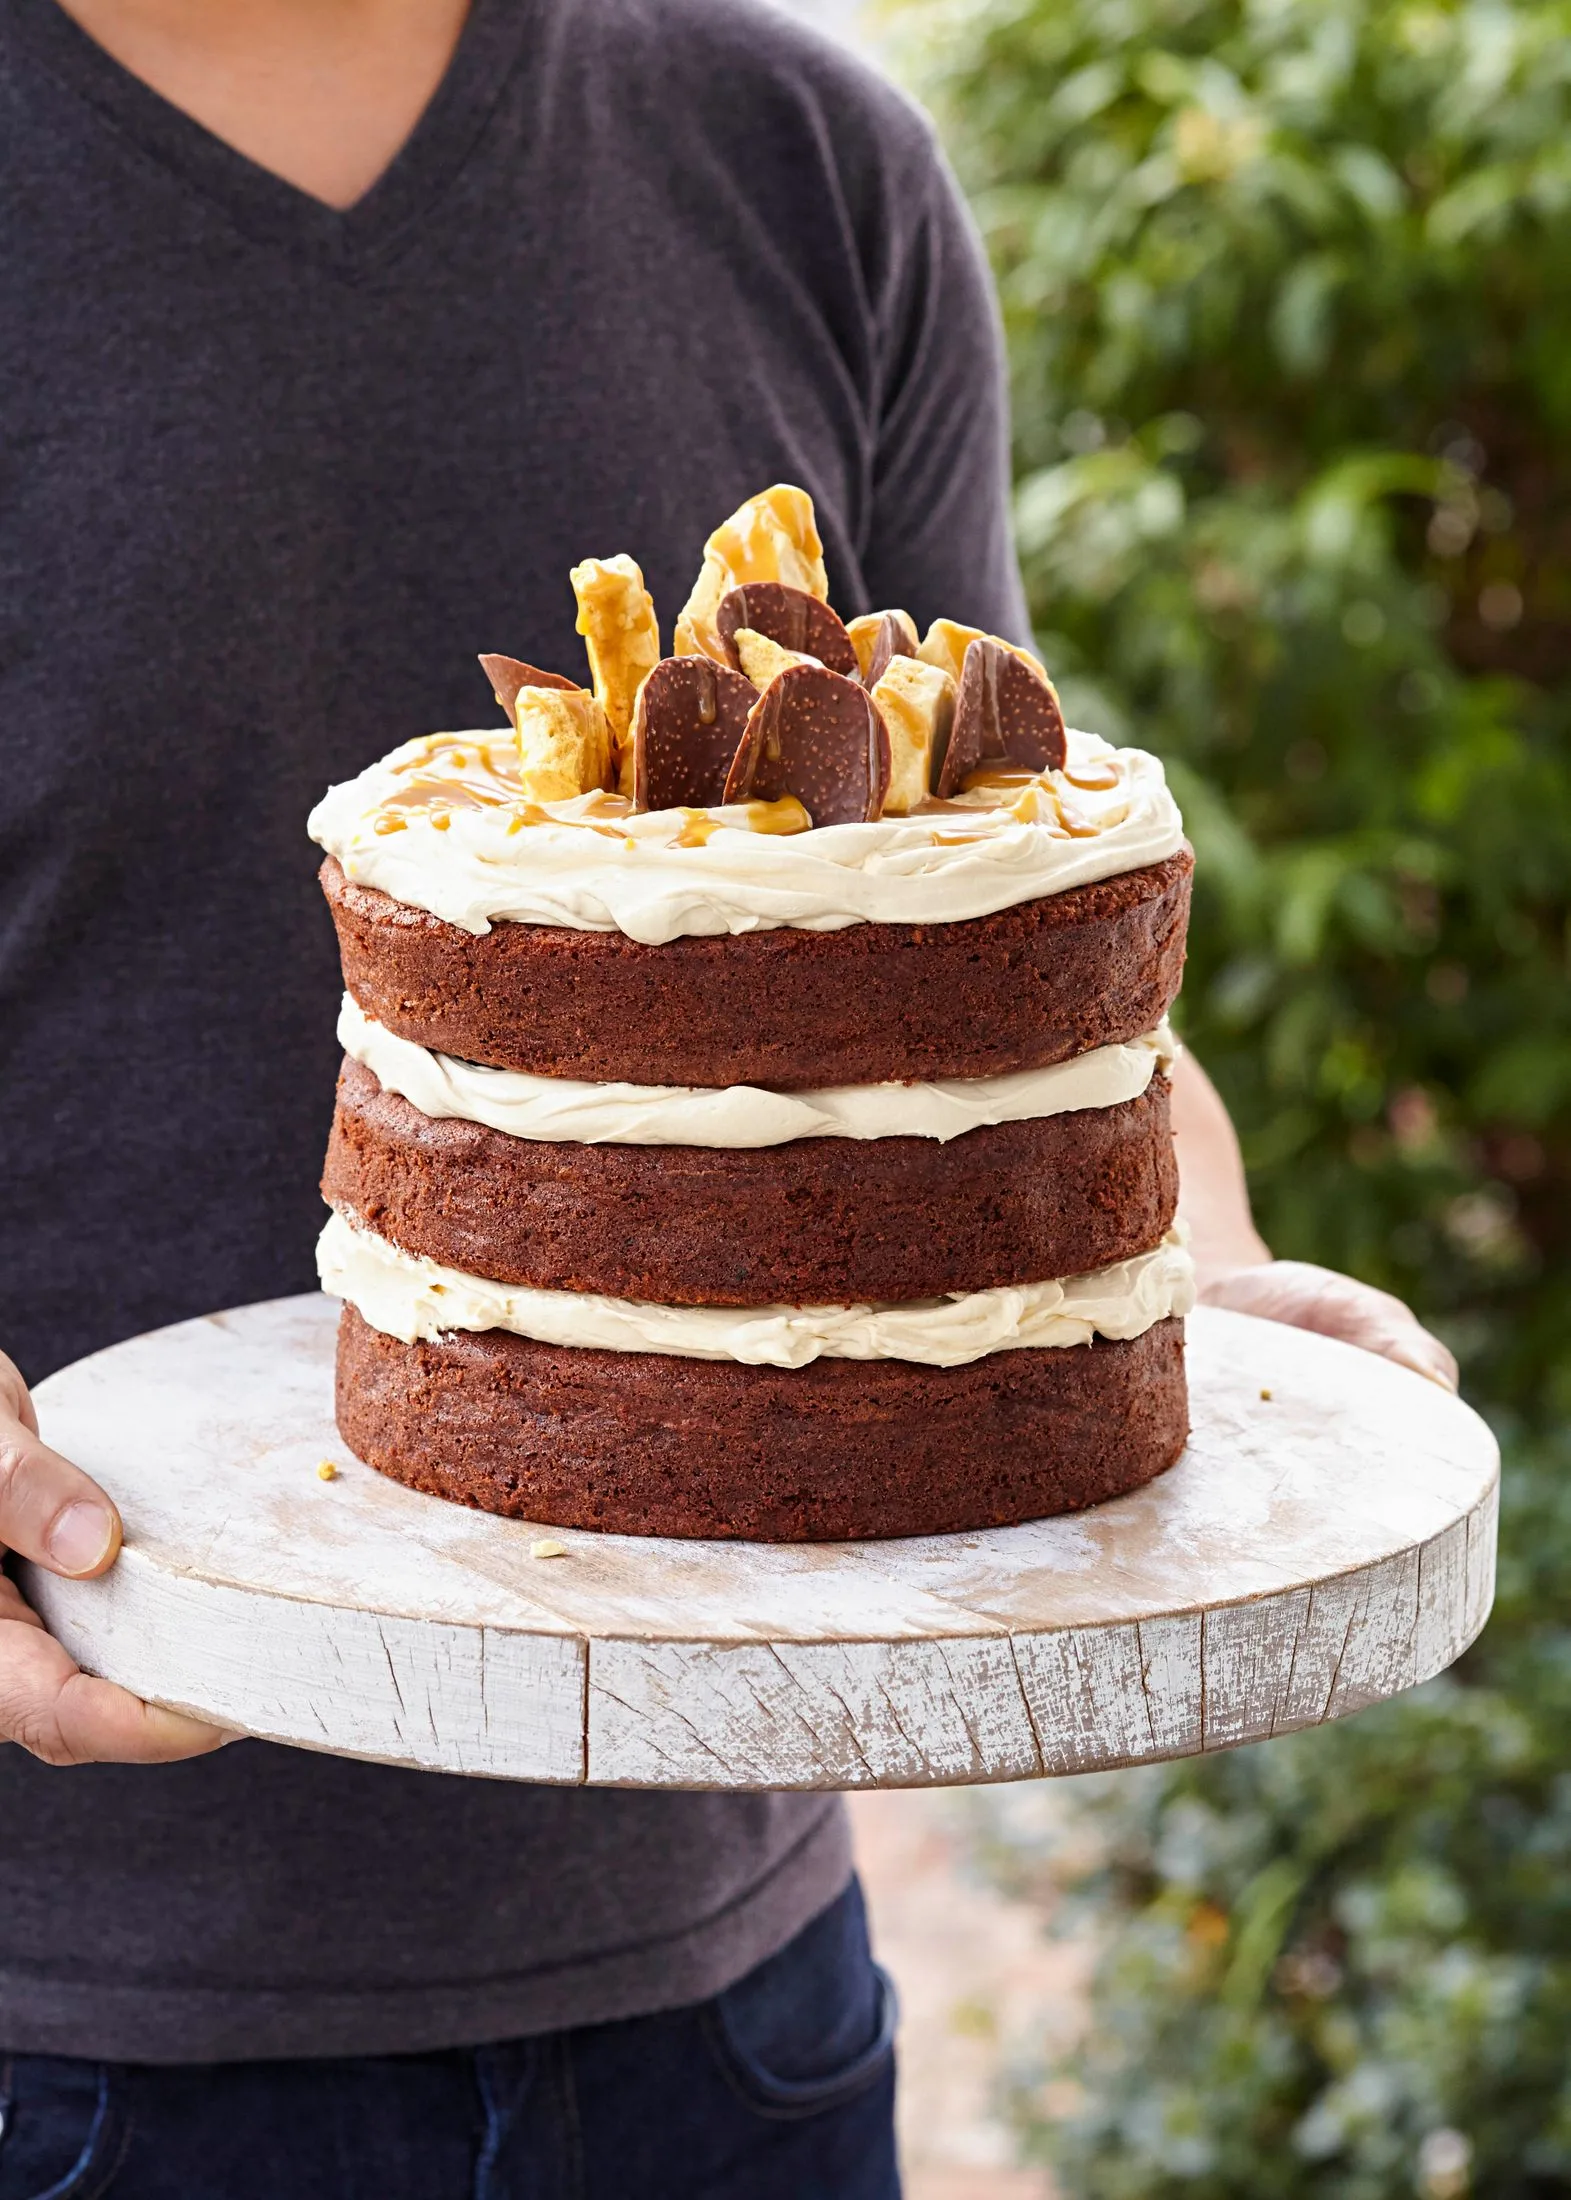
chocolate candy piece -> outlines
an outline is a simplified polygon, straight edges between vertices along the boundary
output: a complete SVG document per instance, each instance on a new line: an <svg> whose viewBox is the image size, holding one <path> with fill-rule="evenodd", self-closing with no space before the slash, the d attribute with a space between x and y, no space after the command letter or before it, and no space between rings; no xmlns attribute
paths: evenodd
<svg viewBox="0 0 1571 2200"><path fill-rule="evenodd" d="M1031 772L1062 767L1067 756L1064 723L1058 699L1048 680L999 641L985 637L970 641L965 651L952 729L942 761L935 791L942 798L959 792L967 776L989 764L1008 765Z"/></svg>
<svg viewBox="0 0 1571 2200"><path fill-rule="evenodd" d="M558 674L546 671L505 655L483 653L478 660L490 683L499 706L511 719L518 692L525 687L542 687L563 690L579 689L581 684Z"/></svg>
<svg viewBox="0 0 1571 2200"><path fill-rule="evenodd" d="M856 678L859 669L856 653L843 622L829 606L806 591L778 582L751 582L733 589L719 603L714 623L732 665L739 665L734 638L740 629L755 631L791 651L813 656L830 669Z"/></svg>
<svg viewBox="0 0 1571 2200"><path fill-rule="evenodd" d="M664 658L650 671L639 691L634 721L633 742L635 808L640 811L717 805L724 797L728 774L758 695L746 677L702 655Z"/></svg>
<svg viewBox="0 0 1571 2200"><path fill-rule="evenodd" d="M887 612L882 615L864 678L865 685L871 691L882 677L892 659L898 656L916 659L920 640L913 623L904 612Z"/></svg>
<svg viewBox="0 0 1571 2200"><path fill-rule="evenodd" d="M757 699L725 785L726 802L794 796L806 807L815 827L877 819L889 784L891 763L888 733L867 692L854 680L815 665L796 665L781 673Z"/></svg>

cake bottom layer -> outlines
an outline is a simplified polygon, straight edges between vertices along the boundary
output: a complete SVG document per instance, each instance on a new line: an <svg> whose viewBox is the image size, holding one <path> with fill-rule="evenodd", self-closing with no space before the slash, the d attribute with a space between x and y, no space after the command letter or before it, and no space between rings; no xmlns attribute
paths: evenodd
<svg viewBox="0 0 1571 2200"><path fill-rule="evenodd" d="M947 1370L894 1360L820 1360L796 1369L542 1344L497 1330L408 1344L374 1329L346 1304L338 1333L337 1422L345 1442L366 1463L407 1485L489 1511L553 1525L641 1535L795 1542L855 1540L989 1528L1079 1510L1144 1485L1176 1461L1188 1435L1182 1320L1169 1317L1131 1340L999 1353Z"/></svg>

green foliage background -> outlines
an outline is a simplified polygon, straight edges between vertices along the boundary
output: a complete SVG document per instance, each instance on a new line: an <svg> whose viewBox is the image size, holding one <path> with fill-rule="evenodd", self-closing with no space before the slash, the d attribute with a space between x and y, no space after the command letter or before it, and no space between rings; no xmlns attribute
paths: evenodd
<svg viewBox="0 0 1571 2200"><path fill-rule="evenodd" d="M1262 1229L1279 1252L1347 1268L1410 1298L1459 1351L1467 1388L1505 1437L1509 1466L1500 1603L1482 1644L1455 1673L1376 1713L1263 1749L1093 1785L1094 1862L1044 1861L1094 1911L1105 1941L1090 2038L1071 2071L1021 2095L1022 2126L1071 2193L1107 2199L1571 2193L1571 1345L1571 742L1571 8L1497 0L904 0L892 18L898 62L934 110L988 240L1004 302L1016 393L1019 536L1042 647L1076 720L1164 755L1200 855L1183 1023L1239 1120Z"/></svg>

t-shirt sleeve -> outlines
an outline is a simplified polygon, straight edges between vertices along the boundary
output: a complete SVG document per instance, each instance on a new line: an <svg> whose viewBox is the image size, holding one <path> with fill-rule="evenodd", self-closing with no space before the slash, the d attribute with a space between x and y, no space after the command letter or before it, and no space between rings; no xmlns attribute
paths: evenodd
<svg viewBox="0 0 1571 2200"><path fill-rule="evenodd" d="M924 127L919 160L907 163L899 185L907 205L889 207L890 227L899 239L875 292L878 404L869 527L861 563L873 608L905 608L921 628L940 614L1026 642L1031 632L1010 528L1008 401L998 309L981 242L947 164Z"/></svg>

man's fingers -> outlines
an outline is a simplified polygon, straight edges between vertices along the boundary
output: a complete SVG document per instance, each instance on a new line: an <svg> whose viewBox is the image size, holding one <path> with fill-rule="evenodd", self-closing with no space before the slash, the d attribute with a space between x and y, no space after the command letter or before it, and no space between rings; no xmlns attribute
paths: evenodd
<svg viewBox="0 0 1571 2200"><path fill-rule="evenodd" d="M19 1419L27 1431L35 1436L39 1433L36 1413L27 1387L18 1368L5 1354L0 1353L0 1423L11 1417Z"/></svg>
<svg viewBox="0 0 1571 2200"><path fill-rule="evenodd" d="M42 1442L20 1419L0 1414L0 1543L54 1572L73 1577L89 1577L105 1571L117 1556L121 1539L121 1522L115 1506L88 1476Z"/></svg>
<svg viewBox="0 0 1571 2200"><path fill-rule="evenodd" d="M229 1739L221 1731L196 1720L145 1703L114 1684L83 1674L60 1644L29 1620L0 1619L0 1740L14 1741L50 1765L75 1765L90 1762L162 1763L207 1753Z"/></svg>
<svg viewBox="0 0 1571 2200"><path fill-rule="evenodd" d="M1459 1385L1455 1360L1445 1346L1422 1327L1410 1310L1394 1296L1353 1279L1308 1263L1279 1261L1236 1270L1207 1284L1201 1295L1204 1302L1329 1335L1387 1358L1454 1392Z"/></svg>
<svg viewBox="0 0 1571 2200"><path fill-rule="evenodd" d="M169 1763L213 1752L233 1737L204 1722L144 1701L114 1684L76 1671L65 1683L56 1702L55 1735L66 1753L63 1762Z"/></svg>
<svg viewBox="0 0 1571 2200"><path fill-rule="evenodd" d="M1379 1341L1369 1343L1369 1348L1454 1392L1459 1388L1459 1373L1454 1355L1440 1341L1414 1320L1404 1324L1394 1325L1381 1333ZM1362 1344L1363 1338L1353 1337L1349 1341Z"/></svg>
<svg viewBox="0 0 1571 2200"><path fill-rule="evenodd" d="M0 1574L0 1742L15 1742L53 1766L95 1762L162 1763L207 1753L232 1738L206 1723L146 1703L112 1683L84 1674L23 1600L15 1584ZM121 1542L121 1523L115 1506L88 1476L40 1441L29 1396L14 1365L0 1355L0 1558L7 1546L56 1573L82 1578L102 1572L116 1559Z"/></svg>

